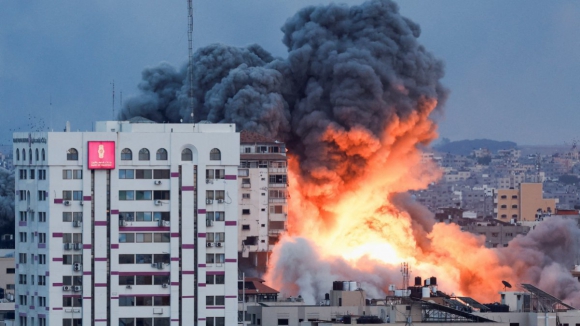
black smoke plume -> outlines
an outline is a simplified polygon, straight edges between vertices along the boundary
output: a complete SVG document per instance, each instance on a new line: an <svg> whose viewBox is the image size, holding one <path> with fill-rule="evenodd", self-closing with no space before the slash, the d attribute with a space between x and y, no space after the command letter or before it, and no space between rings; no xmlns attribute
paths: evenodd
<svg viewBox="0 0 580 326"><path fill-rule="evenodd" d="M235 123L239 129L247 129L287 142L289 147L299 157L304 173L322 165L332 171L334 162L327 159L329 155L345 156L320 138L328 127L347 131L356 127L362 127L379 137L391 121L421 109L420 101L426 98L436 99L441 106L447 97L447 90L439 83L444 74L443 64L417 42L420 32L419 26L399 14L397 5L389 0L374 0L352 8L345 5L311 6L301 10L281 27L284 34L283 41L289 50L286 58L275 58L257 44L242 48L218 44L199 49L195 54L193 68L193 90L195 121L203 121ZM124 120L136 116L142 116L160 122L188 121L190 115L187 97L189 88L185 67L179 71L166 64L146 69L139 87L142 94L127 101L119 117Z"/></svg>

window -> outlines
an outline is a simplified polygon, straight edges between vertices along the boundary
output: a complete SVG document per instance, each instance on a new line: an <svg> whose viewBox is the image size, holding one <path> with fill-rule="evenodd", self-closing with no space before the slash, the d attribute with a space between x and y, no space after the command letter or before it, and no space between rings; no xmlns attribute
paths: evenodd
<svg viewBox="0 0 580 326"><path fill-rule="evenodd" d="M136 278L136 285L151 285L152 283L152 277L151 275L147 275L141 276L142 275L137 275Z"/></svg>
<svg viewBox="0 0 580 326"><path fill-rule="evenodd" d="M120 233L119 236L119 242L122 243L133 243L135 242L134 238L135 234L133 233Z"/></svg>
<svg viewBox="0 0 580 326"><path fill-rule="evenodd" d="M224 200L225 198L225 191L223 190L216 190L215 193L215 199L218 200Z"/></svg>
<svg viewBox="0 0 580 326"><path fill-rule="evenodd" d="M152 179L152 170L148 169L139 169L137 170L136 171L135 178L138 179Z"/></svg>
<svg viewBox="0 0 580 326"><path fill-rule="evenodd" d="M144 148L139 151L139 160L142 161L149 161L150 159L150 154L148 149Z"/></svg>
<svg viewBox="0 0 580 326"><path fill-rule="evenodd" d="M6 274L15 274L15 268L6 268Z"/></svg>
<svg viewBox="0 0 580 326"><path fill-rule="evenodd" d="M170 242L170 234L168 233L154 233L154 242L165 243L166 241L166 243Z"/></svg>
<svg viewBox="0 0 580 326"><path fill-rule="evenodd" d="M46 255L44 254L39 254L38 256L39 264L45 265L46 263Z"/></svg>
<svg viewBox="0 0 580 326"><path fill-rule="evenodd" d="M169 179L170 177L170 170L168 169L157 169L153 170L153 175L154 179Z"/></svg>
<svg viewBox="0 0 580 326"><path fill-rule="evenodd" d="M25 149L22 149L22 160L25 161L26 161L26 153Z"/></svg>
<svg viewBox="0 0 580 326"><path fill-rule="evenodd" d="M289 325L289 319L278 319L278 321L277 325Z"/></svg>
<svg viewBox="0 0 580 326"><path fill-rule="evenodd" d="M513 209L518 208L518 205L512 205L512 207Z"/></svg>
<svg viewBox="0 0 580 326"><path fill-rule="evenodd" d="M151 264L152 262L152 254L136 254L135 257L135 263L138 264Z"/></svg>
<svg viewBox="0 0 580 326"><path fill-rule="evenodd" d="M38 285L42 285L42 286L46 285L46 276L42 275L38 275Z"/></svg>
<svg viewBox="0 0 580 326"><path fill-rule="evenodd" d="M207 317L206 320L206 326L225 326L225 317ZM259 325L260 323L258 322L257 324ZM258 321L260 320L259 318Z"/></svg>
<svg viewBox="0 0 580 326"><path fill-rule="evenodd" d="M133 296L120 296L119 299L119 306L134 306L135 304L135 297ZM133 320L132 318L120 318L119 321L119 325L134 325ZM125 322L122 320L127 320L131 322Z"/></svg>
<svg viewBox="0 0 580 326"><path fill-rule="evenodd" d="M78 160L78 151L76 149L72 148L70 148L67 152L67 160L71 161L75 161Z"/></svg>
<svg viewBox="0 0 580 326"><path fill-rule="evenodd" d="M192 161L193 157L191 149L185 148L187 149L183 149L181 153L181 160L184 161Z"/></svg>
<svg viewBox="0 0 580 326"><path fill-rule="evenodd" d="M19 236L20 242L27 242L27 233L25 232L19 232Z"/></svg>
<svg viewBox="0 0 580 326"><path fill-rule="evenodd" d="M29 163L32 164L33 157L32 156L32 149L29 149Z"/></svg>
<svg viewBox="0 0 580 326"><path fill-rule="evenodd" d="M242 212L243 215L249 215L250 213L250 209L243 209Z"/></svg>
<svg viewBox="0 0 580 326"><path fill-rule="evenodd" d="M83 199L82 191L73 191L73 200L78 201L82 201Z"/></svg>
<svg viewBox="0 0 580 326"><path fill-rule="evenodd" d="M214 179L214 170L212 169L206 169L206 179Z"/></svg>
<svg viewBox="0 0 580 326"><path fill-rule="evenodd" d="M119 264L134 264L135 262L135 256L131 254L120 254L119 257Z"/></svg>
<svg viewBox="0 0 580 326"><path fill-rule="evenodd" d="M206 199L211 200L215 199L214 198L214 191L212 190L206 190Z"/></svg>
<svg viewBox="0 0 580 326"><path fill-rule="evenodd" d="M18 284L27 284L27 279L25 274L19 274L18 280Z"/></svg>
<svg viewBox="0 0 580 326"><path fill-rule="evenodd" d="M119 213L119 217L121 220L130 221L134 221L135 217L135 213L133 212L121 212Z"/></svg>
<svg viewBox="0 0 580 326"><path fill-rule="evenodd" d="M27 179L27 170L25 169L20 169L19 172L19 179L23 180Z"/></svg>
<svg viewBox="0 0 580 326"><path fill-rule="evenodd" d="M210 160L221 160L221 153L219 149L215 148L210 151Z"/></svg>
<svg viewBox="0 0 580 326"><path fill-rule="evenodd" d="M285 206L279 205L272 205L274 206L270 206L270 213L273 214L280 214L284 213L283 207Z"/></svg>
<svg viewBox="0 0 580 326"><path fill-rule="evenodd" d="M154 275L153 277L154 285L170 284L170 279L169 275Z"/></svg>
<svg viewBox="0 0 580 326"><path fill-rule="evenodd" d="M244 193L243 195L242 193L242 198L245 199L250 199L251 197L250 198L250 193Z"/></svg>
<svg viewBox="0 0 580 326"><path fill-rule="evenodd" d="M134 200L134 191L122 190L120 190L119 193L119 200Z"/></svg>
<svg viewBox="0 0 580 326"><path fill-rule="evenodd" d="M243 225L242 226L242 230L250 230L250 225L245 224Z"/></svg>
<svg viewBox="0 0 580 326"><path fill-rule="evenodd" d="M153 262L156 263L170 264L170 255L168 254L154 254L153 257Z"/></svg>
<svg viewBox="0 0 580 326"><path fill-rule="evenodd" d="M507 215L506 214L502 214L501 217L502 218L507 218Z"/></svg>
<svg viewBox="0 0 580 326"><path fill-rule="evenodd" d="M154 191L153 194L154 195L153 199L156 200L169 200L170 198L170 191Z"/></svg>
<svg viewBox="0 0 580 326"><path fill-rule="evenodd" d="M72 200L72 191L63 191L63 200Z"/></svg>
<svg viewBox="0 0 580 326"><path fill-rule="evenodd" d="M221 306L225 305L225 296L215 296L215 305Z"/></svg>
<svg viewBox="0 0 580 326"><path fill-rule="evenodd" d="M249 175L249 170L247 169L239 169L238 172L238 176L243 177L248 177Z"/></svg>
<svg viewBox="0 0 580 326"><path fill-rule="evenodd" d="M63 179L72 179L72 170L64 170L62 171L63 173Z"/></svg>
<svg viewBox="0 0 580 326"><path fill-rule="evenodd" d="M270 175L269 178L269 183L272 184L283 184L287 183L287 177L284 173L283 175Z"/></svg>
<svg viewBox="0 0 580 326"><path fill-rule="evenodd" d="M16 150L16 160L19 161L20 159L20 152L17 148Z"/></svg>
<svg viewBox="0 0 580 326"><path fill-rule="evenodd" d="M152 297L136 297L136 306L152 306ZM147 324L137 322L139 323L136 325L152 325L151 321ZM138 320L141 318L137 318Z"/></svg>
<svg viewBox="0 0 580 326"><path fill-rule="evenodd" d="M215 263L221 264L225 263L225 254L215 254Z"/></svg>
<svg viewBox="0 0 580 326"><path fill-rule="evenodd" d="M152 221L152 213L150 212L136 212L136 221Z"/></svg>
<svg viewBox="0 0 580 326"><path fill-rule="evenodd" d="M501 205L500 209L501 208L503 209L507 208L507 205Z"/></svg>
<svg viewBox="0 0 580 326"><path fill-rule="evenodd" d="M132 151L130 149L126 148L121 151L121 160L132 160Z"/></svg>
<svg viewBox="0 0 580 326"><path fill-rule="evenodd" d="M512 199L516 199L519 197L516 195L512 195Z"/></svg>
<svg viewBox="0 0 580 326"><path fill-rule="evenodd" d="M38 191L38 200L41 201L46 201L47 197L47 193L46 192L41 190L42 191Z"/></svg>
<svg viewBox="0 0 580 326"><path fill-rule="evenodd" d="M63 307L82 307L82 297L64 297L63 295ZM65 324L64 321L66 320L63 320L63 325Z"/></svg>
<svg viewBox="0 0 580 326"><path fill-rule="evenodd" d="M148 243L152 242L152 234L150 233L136 233L136 242L139 243Z"/></svg>
<svg viewBox="0 0 580 326"><path fill-rule="evenodd" d="M161 148L157 150L156 155L156 160L167 160L168 155L166 150L162 148Z"/></svg>
<svg viewBox="0 0 580 326"><path fill-rule="evenodd" d="M82 170L63 170L63 179L82 179Z"/></svg>
<svg viewBox="0 0 580 326"><path fill-rule="evenodd" d="M39 169L38 172L38 179L41 180L46 180L46 170L44 169Z"/></svg>
<svg viewBox="0 0 580 326"><path fill-rule="evenodd" d="M516 218L517 220L518 215L517 214L513 214L512 217L512 218Z"/></svg>
<svg viewBox="0 0 580 326"><path fill-rule="evenodd" d="M42 161L45 161L46 160L45 153L45 149L42 149L41 151Z"/></svg>
<svg viewBox="0 0 580 326"><path fill-rule="evenodd" d="M214 304L214 296L206 296L206 306L213 306Z"/></svg>
<svg viewBox="0 0 580 326"><path fill-rule="evenodd" d="M206 263L209 264L213 264L215 262L214 258L215 258L214 254L206 254Z"/></svg>
<svg viewBox="0 0 580 326"><path fill-rule="evenodd" d="M39 150L37 149L35 149L35 160L38 161L39 161Z"/></svg>
<svg viewBox="0 0 580 326"><path fill-rule="evenodd" d="M154 306L169 306L170 304L170 297L168 296L154 296L153 298L154 302ZM156 326L159 325L163 325L163 323L159 324L157 323L162 321L159 321L156 319L162 319L160 318L156 318L155 323Z"/></svg>
<svg viewBox="0 0 580 326"><path fill-rule="evenodd" d="M225 212L221 211L218 211L214 212L214 220L217 221L224 221L225 219Z"/></svg>
<svg viewBox="0 0 580 326"><path fill-rule="evenodd" d="M134 170L132 169L120 169L119 172L119 179L134 179Z"/></svg>
<svg viewBox="0 0 580 326"><path fill-rule="evenodd" d="M30 171L30 179L35 179L35 171L36 170L32 169Z"/></svg>
<svg viewBox="0 0 580 326"><path fill-rule="evenodd" d="M156 221L162 220L165 221L169 221L170 219L170 213L168 212L153 212L153 220Z"/></svg>
<svg viewBox="0 0 580 326"><path fill-rule="evenodd" d="M119 318L119 326L135 326L134 319L135 318ZM118 299L121 300L121 297ZM132 297L133 299L134 301L134 297ZM133 305L132 303L131 305Z"/></svg>
<svg viewBox="0 0 580 326"><path fill-rule="evenodd" d="M38 233L39 239L39 243L46 243L46 233Z"/></svg>
<svg viewBox="0 0 580 326"><path fill-rule="evenodd" d="M150 191L143 191L138 190L136 191L135 192L135 199L138 200L151 200L152 198L151 199L152 192Z"/></svg>

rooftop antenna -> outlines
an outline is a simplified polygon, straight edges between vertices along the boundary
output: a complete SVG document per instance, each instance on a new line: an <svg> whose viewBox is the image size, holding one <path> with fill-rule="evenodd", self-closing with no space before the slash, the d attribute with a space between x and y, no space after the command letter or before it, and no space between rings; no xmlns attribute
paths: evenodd
<svg viewBox="0 0 580 326"><path fill-rule="evenodd" d="M49 122L49 131L52 131L52 119L53 115L52 108L52 97L50 93L49 96L49 117L50 115Z"/></svg>
<svg viewBox="0 0 580 326"><path fill-rule="evenodd" d="M188 69L189 85L188 95L189 99L189 103L191 114L190 118L192 124L194 121L194 112L193 89L193 11L192 0L188 0L188 37L189 65Z"/></svg>
<svg viewBox="0 0 580 326"><path fill-rule="evenodd" d="M408 263L404 262L405 263L401 263L401 272L403 276L403 285L402 289L405 290L408 288L409 281L410 277L410 271Z"/></svg>
<svg viewBox="0 0 580 326"><path fill-rule="evenodd" d="M112 84L112 117L114 121L115 119L115 88L114 79L111 84Z"/></svg>

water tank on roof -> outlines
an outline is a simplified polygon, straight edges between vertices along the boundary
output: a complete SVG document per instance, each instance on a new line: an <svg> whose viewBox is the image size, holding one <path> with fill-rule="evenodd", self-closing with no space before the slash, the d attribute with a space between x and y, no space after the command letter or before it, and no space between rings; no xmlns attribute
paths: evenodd
<svg viewBox="0 0 580 326"><path fill-rule="evenodd" d="M342 290L345 291L349 291L350 286L350 282L348 281L343 281L343 286Z"/></svg>
<svg viewBox="0 0 580 326"><path fill-rule="evenodd" d="M413 285L417 286L421 286L421 277L417 276L416 278L415 276L415 284Z"/></svg>
<svg viewBox="0 0 580 326"><path fill-rule="evenodd" d="M350 291L356 291L358 288L357 282L355 281L350 281L349 284L350 282L350 287L349 285Z"/></svg>
<svg viewBox="0 0 580 326"><path fill-rule="evenodd" d="M422 290L422 298L426 298L430 297L430 291L429 287L423 287Z"/></svg>
<svg viewBox="0 0 580 326"><path fill-rule="evenodd" d="M342 289L342 285L343 287L342 281L334 281L333 284L333 290L337 291L341 291Z"/></svg>
<svg viewBox="0 0 580 326"><path fill-rule="evenodd" d="M436 277L431 277L430 280L430 285L437 285L437 281Z"/></svg>

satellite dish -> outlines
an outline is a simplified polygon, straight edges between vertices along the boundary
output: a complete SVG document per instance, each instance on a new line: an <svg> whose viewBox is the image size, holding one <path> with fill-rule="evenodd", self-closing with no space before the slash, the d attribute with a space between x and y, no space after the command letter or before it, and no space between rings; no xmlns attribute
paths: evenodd
<svg viewBox="0 0 580 326"><path fill-rule="evenodd" d="M512 285L508 282L504 280L502 280L502 282L505 288L512 288Z"/></svg>

